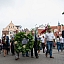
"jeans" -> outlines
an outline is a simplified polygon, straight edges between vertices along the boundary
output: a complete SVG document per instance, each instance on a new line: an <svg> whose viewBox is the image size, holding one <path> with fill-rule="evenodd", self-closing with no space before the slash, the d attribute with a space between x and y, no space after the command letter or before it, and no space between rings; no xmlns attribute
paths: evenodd
<svg viewBox="0 0 64 64"><path fill-rule="evenodd" d="M52 56L52 51L53 45L53 41L47 41L47 49L46 54L48 54L49 52L51 58Z"/></svg>
<svg viewBox="0 0 64 64"><path fill-rule="evenodd" d="M28 55L28 51L26 52L27 53L22 53L23 58L25 55L26 54L26 57L30 56Z"/></svg>
<svg viewBox="0 0 64 64"><path fill-rule="evenodd" d="M57 42L57 47L59 53L60 47L60 42Z"/></svg>
<svg viewBox="0 0 64 64"><path fill-rule="evenodd" d="M61 43L61 52L63 49L64 43Z"/></svg>

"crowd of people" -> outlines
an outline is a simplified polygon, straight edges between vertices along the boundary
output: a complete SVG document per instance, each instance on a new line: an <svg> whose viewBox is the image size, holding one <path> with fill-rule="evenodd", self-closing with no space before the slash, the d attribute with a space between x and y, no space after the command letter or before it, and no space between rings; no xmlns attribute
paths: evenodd
<svg viewBox="0 0 64 64"><path fill-rule="evenodd" d="M32 49L31 50L31 58L33 58L34 57L33 52L35 53L35 57L38 58L39 58L40 49L41 50L43 50L43 54L44 53L47 58L49 54L50 56L50 58L54 58L52 54L53 45L56 44L57 46L58 53L60 49L62 53L63 49L64 49L64 37L63 39L62 34L60 31L59 34L58 33L57 37L55 37L53 31L52 33L51 28L48 28L46 34L45 32L45 37L44 34L41 38L39 34L37 37L35 34L34 38L35 36L34 41L34 45ZM2 50L3 51L3 55L5 58L7 54L8 55L11 49L11 54L16 56L16 58L14 59L18 60L19 58L19 53L16 53L14 49L14 37L10 38L12 39L10 41L8 36L6 36L6 33L5 36L2 37L2 39L0 39L0 55ZM27 51L26 53L26 57L29 57L29 55ZM23 58L25 54L22 54ZM24 39L23 41L25 42ZM45 49L46 49L46 50L45 51Z"/></svg>
<svg viewBox="0 0 64 64"><path fill-rule="evenodd" d="M6 36L6 33L5 36L2 37L2 39L0 39L0 55L2 50L3 51L3 55L4 57L9 54L10 50L11 50L12 55L14 55L14 41L13 36L11 40L10 41L8 36ZM10 44L11 42L11 46Z"/></svg>

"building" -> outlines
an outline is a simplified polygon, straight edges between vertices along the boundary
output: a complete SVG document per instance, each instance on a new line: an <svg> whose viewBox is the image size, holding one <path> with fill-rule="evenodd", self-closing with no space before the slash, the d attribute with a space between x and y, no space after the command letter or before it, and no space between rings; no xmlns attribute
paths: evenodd
<svg viewBox="0 0 64 64"><path fill-rule="evenodd" d="M21 32L25 32L26 34L30 33L29 29L28 28L25 28L21 30L23 31Z"/></svg>
<svg viewBox="0 0 64 64"><path fill-rule="evenodd" d="M56 37L59 33L60 31L61 33L64 29L64 26L63 25L60 25L56 26L50 26ZM38 29L38 34L39 34L45 29L40 28L42 29Z"/></svg>
<svg viewBox="0 0 64 64"><path fill-rule="evenodd" d="M9 36L10 39L13 35L14 37L14 34L17 34L15 33L20 32L22 27L20 26L22 25L14 25L12 22L12 20L9 25L8 25L4 28L3 28L2 32L2 36L6 35L5 34Z"/></svg>

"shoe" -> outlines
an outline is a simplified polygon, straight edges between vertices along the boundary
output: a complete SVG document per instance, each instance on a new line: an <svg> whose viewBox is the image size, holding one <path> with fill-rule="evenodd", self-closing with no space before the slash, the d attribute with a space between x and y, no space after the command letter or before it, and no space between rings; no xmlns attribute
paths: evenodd
<svg viewBox="0 0 64 64"><path fill-rule="evenodd" d="M36 58L39 58L39 56L36 56Z"/></svg>
<svg viewBox="0 0 64 64"><path fill-rule="evenodd" d="M20 59L18 58L14 59L16 60Z"/></svg>
<svg viewBox="0 0 64 64"><path fill-rule="evenodd" d="M55 57L51 57L49 58L53 58Z"/></svg>
<svg viewBox="0 0 64 64"><path fill-rule="evenodd" d="M13 57L15 54L12 54Z"/></svg>
<svg viewBox="0 0 64 64"><path fill-rule="evenodd" d="M46 57L49 55L45 54Z"/></svg>
<svg viewBox="0 0 64 64"><path fill-rule="evenodd" d="M28 57L30 56L25 56Z"/></svg>
<svg viewBox="0 0 64 64"><path fill-rule="evenodd" d="M4 55L4 57L5 57L5 56Z"/></svg>
<svg viewBox="0 0 64 64"><path fill-rule="evenodd" d="M32 55L31 58L34 58Z"/></svg>

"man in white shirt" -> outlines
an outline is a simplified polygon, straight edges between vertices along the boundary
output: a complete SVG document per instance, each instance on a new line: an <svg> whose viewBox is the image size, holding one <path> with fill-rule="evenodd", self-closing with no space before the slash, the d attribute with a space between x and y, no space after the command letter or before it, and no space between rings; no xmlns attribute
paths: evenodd
<svg viewBox="0 0 64 64"><path fill-rule="evenodd" d="M49 28L48 27L47 32L45 35L45 43L47 43L47 47L46 56L47 57L48 52L50 54L50 58L55 58L53 57L52 56L52 50L54 38L54 35L52 31L51 33L51 28Z"/></svg>

